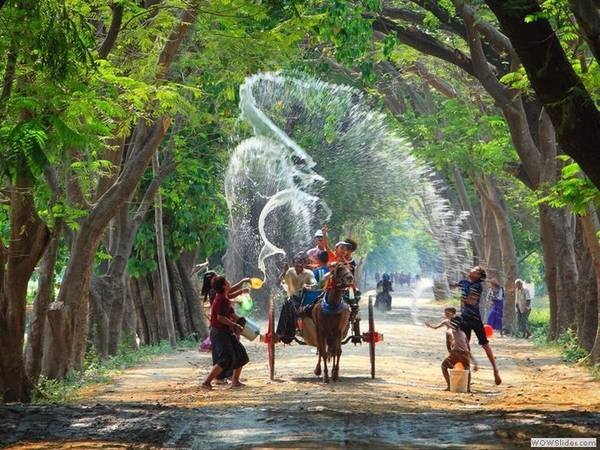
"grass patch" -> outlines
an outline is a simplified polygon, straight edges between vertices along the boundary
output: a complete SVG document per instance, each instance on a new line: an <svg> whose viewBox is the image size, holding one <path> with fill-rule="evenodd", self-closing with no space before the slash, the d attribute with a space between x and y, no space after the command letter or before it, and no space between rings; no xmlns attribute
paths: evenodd
<svg viewBox="0 0 600 450"><path fill-rule="evenodd" d="M592 375L595 379L600 381L600 365L596 365L592 364L589 357L590 353L585 349L579 346L577 336L574 330L568 329L553 341L548 341L548 335L550 315L549 308L532 309L529 320L530 331L532 331L534 343L538 346L555 349L559 351L563 360L568 363L579 364L590 369Z"/></svg>
<svg viewBox="0 0 600 450"><path fill-rule="evenodd" d="M133 348L130 342L126 340L120 345L116 355L103 360L92 345L85 356L82 370L71 372L63 380L53 380L42 377L33 393L32 404L52 404L69 402L78 398L79 393L84 387L96 384L106 384L112 382L113 377L129 367L151 360L174 351L167 341L162 341L159 345L143 346L138 349ZM179 341L176 348L195 348L199 343L192 339Z"/></svg>

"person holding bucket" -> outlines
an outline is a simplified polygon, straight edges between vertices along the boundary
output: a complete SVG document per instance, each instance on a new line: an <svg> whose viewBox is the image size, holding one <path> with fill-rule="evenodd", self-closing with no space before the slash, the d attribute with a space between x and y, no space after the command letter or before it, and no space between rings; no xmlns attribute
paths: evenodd
<svg viewBox="0 0 600 450"><path fill-rule="evenodd" d="M449 369L457 369L461 366L464 371L468 371L467 392L470 392L471 378L470 367L471 355L467 337L461 326L463 326L463 322L461 316L453 316L448 322L448 326L451 333L450 346L450 352L447 358L444 359L441 366L443 375L447 384L446 390L450 392L450 382Z"/></svg>
<svg viewBox="0 0 600 450"><path fill-rule="evenodd" d="M229 298L231 286L224 276L217 276L212 284L216 294L211 306L210 325L210 335L212 346L213 367L201 385L203 389L212 390L212 382L223 372L232 371L232 388L241 387L240 377L242 369L250 360L244 347L235 335L243 330L243 326L237 323L239 319L234 311Z"/></svg>

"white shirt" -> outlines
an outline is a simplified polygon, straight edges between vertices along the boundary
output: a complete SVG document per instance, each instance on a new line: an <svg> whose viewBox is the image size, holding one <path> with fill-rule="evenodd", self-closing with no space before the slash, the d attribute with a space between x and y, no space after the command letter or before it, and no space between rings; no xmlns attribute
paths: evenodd
<svg viewBox="0 0 600 450"><path fill-rule="evenodd" d="M296 271L292 266L286 273L284 277L287 292L289 296L298 294L301 289L306 285L316 285L316 281L312 271L305 269L299 274Z"/></svg>
<svg viewBox="0 0 600 450"><path fill-rule="evenodd" d="M520 289L516 289L516 304L520 312L523 313L531 309L531 297L528 289L524 287Z"/></svg>

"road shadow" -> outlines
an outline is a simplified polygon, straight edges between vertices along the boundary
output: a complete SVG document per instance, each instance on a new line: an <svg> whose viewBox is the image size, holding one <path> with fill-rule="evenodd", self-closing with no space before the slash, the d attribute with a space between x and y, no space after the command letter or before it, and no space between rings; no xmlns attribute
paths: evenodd
<svg viewBox="0 0 600 450"><path fill-rule="evenodd" d="M68 443L87 442L112 442L119 445L127 443L134 448L153 446L157 448L227 449L236 448L332 448L528 448L531 437L547 436L558 437L595 437L600 429L600 414L575 411L552 413L534 410L511 413L489 411L441 412L419 409L393 413L367 414L362 410L339 409L334 402L329 406L304 407L238 408L218 409L207 407L185 408L181 407L129 403L116 405L74 406L46 406L0 405L0 445L18 449L18 442L39 442L38 448L56 448L57 443Z"/></svg>

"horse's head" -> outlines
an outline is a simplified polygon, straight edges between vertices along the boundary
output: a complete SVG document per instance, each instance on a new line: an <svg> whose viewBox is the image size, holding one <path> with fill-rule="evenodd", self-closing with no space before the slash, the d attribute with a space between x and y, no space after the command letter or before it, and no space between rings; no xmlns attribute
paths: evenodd
<svg viewBox="0 0 600 450"><path fill-rule="evenodd" d="M331 275L331 279L333 282L333 289L344 289L350 287L354 282L354 277L350 268L347 264L337 263Z"/></svg>

